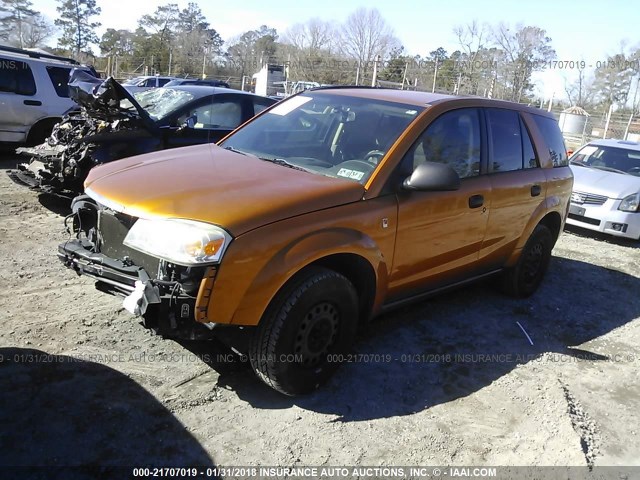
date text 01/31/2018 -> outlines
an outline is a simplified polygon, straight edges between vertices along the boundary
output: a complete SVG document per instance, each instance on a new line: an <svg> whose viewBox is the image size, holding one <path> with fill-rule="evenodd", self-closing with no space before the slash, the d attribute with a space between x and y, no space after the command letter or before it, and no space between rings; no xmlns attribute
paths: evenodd
<svg viewBox="0 0 640 480"><path fill-rule="evenodd" d="M549 60L547 61L536 61L528 62L529 66L536 70L559 69L577 69L581 70L586 68L607 69L623 71L629 69L637 70L640 69L640 60L606 60L591 62L587 62L584 60Z"/></svg>

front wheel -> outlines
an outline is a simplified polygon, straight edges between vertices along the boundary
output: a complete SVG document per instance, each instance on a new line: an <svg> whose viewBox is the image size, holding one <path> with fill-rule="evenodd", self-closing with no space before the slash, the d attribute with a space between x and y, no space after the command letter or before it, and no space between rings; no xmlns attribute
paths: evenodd
<svg viewBox="0 0 640 480"><path fill-rule="evenodd" d="M258 377L277 391L289 395L295 395L311 392L326 382L338 367L342 355L348 351L353 342L357 328L358 306L356 290L350 281L342 275L329 269L314 267L304 271L287 284L275 298L263 316L250 345L249 356L253 368Z"/></svg>
<svg viewBox="0 0 640 480"><path fill-rule="evenodd" d="M527 297L533 294L539 286L547 270L551 256L551 252L553 245L553 239L550 229L544 225L537 225L523 249L517 263L512 267L506 270L503 275L503 290L508 294L515 297Z"/></svg>

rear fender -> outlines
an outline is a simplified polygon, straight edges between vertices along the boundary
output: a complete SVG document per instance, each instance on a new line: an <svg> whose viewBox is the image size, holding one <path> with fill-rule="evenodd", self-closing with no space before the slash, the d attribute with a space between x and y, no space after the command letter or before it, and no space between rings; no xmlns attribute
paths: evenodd
<svg viewBox="0 0 640 480"><path fill-rule="evenodd" d="M524 247L537 225L546 220L548 217L557 215L560 222L560 227L559 231L562 231L562 220L564 217L564 206L559 196L552 195L546 198L544 202L541 202L531 216L517 244L507 262L505 267L510 267L516 264ZM556 238L553 239L555 244Z"/></svg>

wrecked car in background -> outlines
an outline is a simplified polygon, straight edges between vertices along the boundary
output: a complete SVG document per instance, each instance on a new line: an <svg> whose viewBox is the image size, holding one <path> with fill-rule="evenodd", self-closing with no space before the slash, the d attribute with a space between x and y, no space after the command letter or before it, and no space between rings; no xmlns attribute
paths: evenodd
<svg viewBox="0 0 640 480"><path fill-rule="evenodd" d="M69 85L71 98L80 105L80 109L68 112L60 123L55 126L51 135L43 144L32 148L18 148L17 153L30 156L30 162L19 165L18 170L10 172L12 179L47 192L73 195L83 191L83 183L90 169L96 165L138 154L171 148L218 141L247 120L275 103L273 99L235 90L202 86L180 86L168 88L158 88L132 95L111 77L101 81L81 71L73 71Z"/></svg>

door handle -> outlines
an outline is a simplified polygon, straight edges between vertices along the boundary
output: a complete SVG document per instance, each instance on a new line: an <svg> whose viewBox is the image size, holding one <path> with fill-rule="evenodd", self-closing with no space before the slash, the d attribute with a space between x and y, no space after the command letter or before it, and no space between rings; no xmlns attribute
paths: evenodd
<svg viewBox="0 0 640 480"><path fill-rule="evenodd" d="M41 101L33 100L25 100L22 102L26 105L31 106L41 106L42 104L42 102Z"/></svg>
<svg viewBox="0 0 640 480"><path fill-rule="evenodd" d="M474 195L470 197L469 196L468 202L469 208L473 208L472 209L481 207L482 206L484 202L484 198L483 196L478 194L479 195Z"/></svg>
<svg viewBox="0 0 640 480"><path fill-rule="evenodd" d="M539 185L533 185L531 188L531 196L534 197L539 196L541 193L541 186Z"/></svg>

